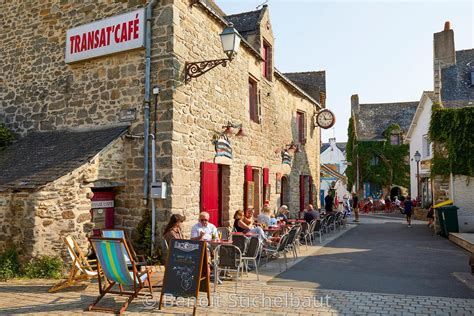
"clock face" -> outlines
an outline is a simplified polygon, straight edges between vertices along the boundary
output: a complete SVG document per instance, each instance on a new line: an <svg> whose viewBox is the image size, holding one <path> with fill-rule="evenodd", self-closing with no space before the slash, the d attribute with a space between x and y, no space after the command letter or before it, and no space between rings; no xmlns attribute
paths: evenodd
<svg viewBox="0 0 474 316"><path fill-rule="evenodd" d="M317 125L321 127L322 128L327 129L331 127L335 124L335 115L330 110L326 109L324 109L317 114L316 121Z"/></svg>

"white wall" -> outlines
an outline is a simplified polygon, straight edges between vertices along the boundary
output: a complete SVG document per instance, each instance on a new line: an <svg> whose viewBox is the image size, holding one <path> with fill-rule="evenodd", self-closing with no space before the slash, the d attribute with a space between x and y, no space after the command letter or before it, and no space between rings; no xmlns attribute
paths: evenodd
<svg viewBox="0 0 474 316"><path fill-rule="evenodd" d="M470 216L474 215L474 179L470 179L468 180L466 176L455 176L453 180L453 189L452 191L454 204L459 208L458 212L458 216Z"/></svg>
<svg viewBox="0 0 474 316"><path fill-rule="evenodd" d="M320 155L320 163L323 164L339 164L340 168L339 173L344 174L345 171L347 167L346 162L346 158L343 152L336 146L336 142L334 138L330 138L332 139L329 139L330 146Z"/></svg>
<svg viewBox="0 0 474 316"><path fill-rule="evenodd" d="M424 160L432 158L432 149L431 151L431 155L428 157L424 155L425 153L423 149L423 140L424 136L428 134L429 127L430 123L432 102L430 98L422 98L423 102L419 106L418 112L421 110L419 116L415 122L411 122L416 124L413 129L412 133L410 137L410 193L412 198L416 198L418 196L417 187L417 165L414 156L417 150L422 155L421 160ZM430 173L421 169L421 161L420 163L420 176L429 174Z"/></svg>

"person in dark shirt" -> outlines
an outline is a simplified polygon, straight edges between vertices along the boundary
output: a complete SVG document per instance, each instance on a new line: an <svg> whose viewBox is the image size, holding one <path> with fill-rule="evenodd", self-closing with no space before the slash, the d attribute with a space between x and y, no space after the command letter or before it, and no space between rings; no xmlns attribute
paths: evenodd
<svg viewBox="0 0 474 316"><path fill-rule="evenodd" d="M355 217L354 223L355 222L359 222L359 204L358 198L356 193L353 193L352 196L352 207L354 211Z"/></svg>
<svg viewBox="0 0 474 316"><path fill-rule="evenodd" d="M315 211L312 204L308 204L306 212L304 214L304 218L303 218L308 224L312 222L313 220L318 219L320 218L319 212Z"/></svg>
<svg viewBox="0 0 474 316"><path fill-rule="evenodd" d="M326 213L329 213L333 211L334 201L331 191L329 191L325 198L325 207Z"/></svg>
<svg viewBox="0 0 474 316"><path fill-rule="evenodd" d="M408 225L408 227L411 227L411 223L412 205L413 207L412 201L410 197L408 197L404 202L404 207L406 218Z"/></svg>

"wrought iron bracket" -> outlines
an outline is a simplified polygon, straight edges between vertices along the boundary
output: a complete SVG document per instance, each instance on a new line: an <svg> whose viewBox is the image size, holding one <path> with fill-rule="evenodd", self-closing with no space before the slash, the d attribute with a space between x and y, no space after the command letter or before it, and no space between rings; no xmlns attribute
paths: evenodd
<svg viewBox="0 0 474 316"><path fill-rule="evenodd" d="M185 62L185 83L189 83L192 78L196 78L204 74L214 68L222 64L223 67L226 67L228 62L231 61L231 58L226 58L222 59L212 60L207 61L195 62Z"/></svg>

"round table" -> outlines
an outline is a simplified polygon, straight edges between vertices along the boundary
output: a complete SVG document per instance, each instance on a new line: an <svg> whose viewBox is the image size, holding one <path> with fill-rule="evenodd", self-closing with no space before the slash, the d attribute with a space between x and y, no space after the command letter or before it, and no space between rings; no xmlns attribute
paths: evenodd
<svg viewBox="0 0 474 316"><path fill-rule="evenodd" d="M249 232L245 233L241 232L233 232L232 235L242 235L248 237L254 237L258 236L258 234Z"/></svg>

